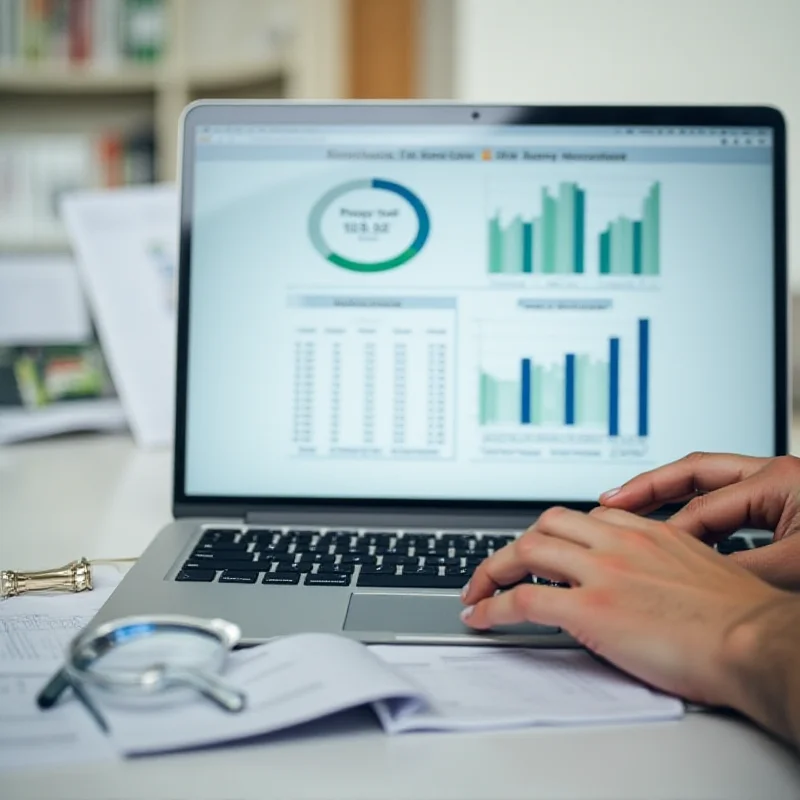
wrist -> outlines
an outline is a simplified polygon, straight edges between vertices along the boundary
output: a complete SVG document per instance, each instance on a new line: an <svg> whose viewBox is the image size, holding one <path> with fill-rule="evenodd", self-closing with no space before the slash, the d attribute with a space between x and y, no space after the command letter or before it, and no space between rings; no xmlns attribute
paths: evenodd
<svg viewBox="0 0 800 800"><path fill-rule="evenodd" d="M783 738L794 739L800 732L795 729L799 720L791 718L798 699L791 696L796 687L790 677L800 670L800 651L797 646L800 633L800 598L785 592L777 592L774 599L760 606L730 627L723 639L722 667L727 704Z"/></svg>

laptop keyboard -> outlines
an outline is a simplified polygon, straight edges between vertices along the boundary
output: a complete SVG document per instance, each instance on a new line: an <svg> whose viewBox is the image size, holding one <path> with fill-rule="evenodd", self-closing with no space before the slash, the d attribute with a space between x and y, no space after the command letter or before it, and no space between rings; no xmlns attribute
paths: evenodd
<svg viewBox="0 0 800 800"><path fill-rule="evenodd" d="M347 530L252 528L247 529L216 528L205 530L194 549L177 574L178 581L281 585L334 586L349 586L389 588L460 589L484 559L513 540L514 536L502 534L382 531L378 532ZM728 554L767 544L772 538L767 535L755 534L750 536L732 535L715 546L720 553ZM532 576L527 581L548 584L552 582Z"/></svg>
<svg viewBox="0 0 800 800"><path fill-rule="evenodd" d="M461 589L475 569L485 558L511 541L514 536L487 534L451 534L431 532L377 532L349 530L283 529L215 529L205 530L195 548L176 576L176 580L229 583L302 584L310 586L340 586Z"/></svg>

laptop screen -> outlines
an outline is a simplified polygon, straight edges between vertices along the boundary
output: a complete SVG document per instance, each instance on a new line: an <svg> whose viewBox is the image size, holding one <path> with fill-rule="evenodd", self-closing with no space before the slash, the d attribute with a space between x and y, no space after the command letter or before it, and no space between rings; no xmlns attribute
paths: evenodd
<svg viewBox="0 0 800 800"><path fill-rule="evenodd" d="M522 501L590 501L633 475L698 449L768 455L775 453L775 347L772 132L768 129L513 125L484 126L200 125L191 129L194 153L185 445L185 489L187 496Z"/></svg>

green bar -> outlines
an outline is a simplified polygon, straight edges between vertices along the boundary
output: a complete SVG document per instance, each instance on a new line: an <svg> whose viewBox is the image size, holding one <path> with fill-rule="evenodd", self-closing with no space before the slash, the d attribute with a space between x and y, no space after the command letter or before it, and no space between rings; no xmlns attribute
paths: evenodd
<svg viewBox="0 0 800 800"><path fill-rule="evenodd" d="M493 377L487 376L488 397L487 398L487 416L489 424L497 423L497 382Z"/></svg>
<svg viewBox="0 0 800 800"><path fill-rule="evenodd" d="M479 424L483 426L487 424L488 419L487 410L487 376L482 370L479 374Z"/></svg>
<svg viewBox="0 0 800 800"><path fill-rule="evenodd" d="M544 188L542 196L542 226L543 246L542 273L552 274L557 272L556 253L557 229L557 203Z"/></svg>
<svg viewBox="0 0 800 800"><path fill-rule="evenodd" d="M643 204L643 216L642 247L643 253L642 274L655 275L660 274L660 183L656 182L652 186L648 195Z"/></svg>
<svg viewBox="0 0 800 800"><path fill-rule="evenodd" d="M559 194L555 214L555 226L556 230L555 247L556 272L560 274L566 274L574 272L575 252L575 183L561 183L559 187Z"/></svg>
<svg viewBox="0 0 800 800"><path fill-rule="evenodd" d="M633 274L642 274L642 221L633 221Z"/></svg>
<svg viewBox="0 0 800 800"><path fill-rule="evenodd" d="M523 272L523 242L522 221L520 217L516 216L509 224L503 233L502 256L502 273L519 273Z"/></svg>
<svg viewBox="0 0 800 800"><path fill-rule="evenodd" d="M498 216L494 216L489 221L489 274L502 272L502 232Z"/></svg>
<svg viewBox="0 0 800 800"><path fill-rule="evenodd" d="M545 370L542 380L543 387L542 392L542 425L563 425L565 421L565 402L564 369L563 365L552 365Z"/></svg>
<svg viewBox="0 0 800 800"><path fill-rule="evenodd" d="M610 274L610 227L599 235L599 270L600 274Z"/></svg>
<svg viewBox="0 0 800 800"><path fill-rule="evenodd" d="M587 382L589 377L586 373L586 368L588 364L588 357L581 354L575 354L574 386L575 410L574 425L580 425L585 421L586 413L585 405L588 387Z"/></svg>
<svg viewBox="0 0 800 800"><path fill-rule="evenodd" d="M633 228L631 219L621 217L612 224L611 249L611 273L616 274L632 274L633 268Z"/></svg>
<svg viewBox="0 0 800 800"><path fill-rule="evenodd" d="M525 273L533 273L533 226L531 222L524 222L522 225L522 247L523 251L522 258L522 271Z"/></svg>
<svg viewBox="0 0 800 800"><path fill-rule="evenodd" d="M596 381L595 385L598 396L597 410L598 416L596 421L598 425L604 428L608 427L609 403L609 364L606 360L595 363L595 369Z"/></svg>
<svg viewBox="0 0 800 800"><path fill-rule="evenodd" d="M531 370L532 374L531 405L531 424L538 425L542 425L543 413L543 392L544 370L543 366L533 365Z"/></svg>
<svg viewBox="0 0 800 800"><path fill-rule="evenodd" d="M574 268L574 272L579 274L584 273L584 248L585 226L585 191L580 189L576 188L575 195L575 221Z"/></svg>
<svg viewBox="0 0 800 800"><path fill-rule="evenodd" d="M502 424L515 424L519 422L520 416L520 386L518 381L512 381L494 380L496 401L496 408L495 421Z"/></svg>

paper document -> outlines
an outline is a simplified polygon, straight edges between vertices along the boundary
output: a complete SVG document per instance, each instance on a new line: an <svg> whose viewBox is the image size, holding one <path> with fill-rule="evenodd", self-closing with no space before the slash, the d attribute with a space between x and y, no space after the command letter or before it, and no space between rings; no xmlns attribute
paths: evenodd
<svg viewBox="0 0 800 800"><path fill-rule="evenodd" d="M408 709L376 704L376 712L387 731L486 729L542 725L564 725L586 723L614 723L676 718L682 714L683 706L679 700L658 694L598 661L583 650L549 650L520 648L375 646L370 650L418 688L430 702L423 708Z"/></svg>
<svg viewBox="0 0 800 800"><path fill-rule="evenodd" d="M390 733L423 730L481 730L541 725L572 725L676 719L683 714L682 702L655 692L605 666L583 651L511 650L501 648L393 647L367 648L351 639L325 634L301 634L233 653L224 678L247 693L247 706L242 713L225 713L206 699L185 691L146 700L94 691L95 700L109 724L113 742L126 755L170 751L227 742L281 730L349 708L368 705L374 709L385 730Z"/></svg>
<svg viewBox="0 0 800 800"><path fill-rule="evenodd" d="M87 400L60 402L42 408L0 407L0 445L74 432L91 431L113 432L126 429L126 416L119 400L115 398L100 398Z"/></svg>
<svg viewBox="0 0 800 800"><path fill-rule="evenodd" d="M91 323L74 262L71 258L60 256L39 256L13 257L5 256L0 259L0 344L20 344L24 345L84 342L91 337Z"/></svg>
<svg viewBox="0 0 800 800"><path fill-rule="evenodd" d="M123 572L112 565L92 566L94 589L79 593L26 594L0 601L0 771L42 765L73 764L117 757L117 748L102 732L80 703L68 692L55 708L40 711L34 702L38 693L63 662L66 645L90 620L121 580Z"/></svg>
<svg viewBox="0 0 800 800"><path fill-rule="evenodd" d="M77 263L96 323L104 354L137 444L143 447L166 446L172 438L176 325L176 274L178 239L178 200L176 187L169 185L72 193L62 203L62 215L76 255Z"/></svg>
<svg viewBox="0 0 800 800"><path fill-rule="evenodd" d="M122 572L112 565L92 566L94 588L90 591L75 593L26 594L0 601L0 674L28 674L37 673L43 675L42 683L63 664L65 648L69 642L91 619L121 580Z"/></svg>
<svg viewBox="0 0 800 800"><path fill-rule="evenodd" d="M49 678L49 674L26 673L17 675L0 674L0 772L37 766L69 765L117 758L117 749L71 694L55 707L45 712L39 710L35 702L36 695Z"/></svg>

